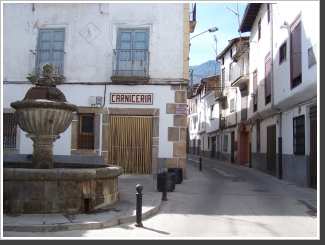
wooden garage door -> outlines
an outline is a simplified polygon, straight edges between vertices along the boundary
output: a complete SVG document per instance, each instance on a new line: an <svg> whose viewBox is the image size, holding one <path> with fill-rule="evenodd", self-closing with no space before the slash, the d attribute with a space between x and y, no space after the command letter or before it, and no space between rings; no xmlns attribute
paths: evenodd
<svg viewBox="0 0 325 245"><path fill-rule="evenodd" d="M152 144L152 117L128 116L110 116L109 133L109 164L118 165L122 167L125 173L142 174L151 174Z"/></svg>

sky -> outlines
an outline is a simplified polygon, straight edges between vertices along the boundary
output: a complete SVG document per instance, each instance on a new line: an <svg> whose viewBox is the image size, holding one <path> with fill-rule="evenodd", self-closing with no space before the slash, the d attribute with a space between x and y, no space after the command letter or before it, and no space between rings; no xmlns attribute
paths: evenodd
<svg viewBox="0 0 325 245"><path fill-rule="evenodd" d="M244 14L247 2L221 1L200 2L199 0L196 4L196 20L197 22L193 33L190 34L190 45L190 55L189 66L196 66L211 60L215 60L216 56L226 48L228 44L228 40L241 36L250 36L249 32L239 34L238 30ZM216 32L204 32L213 27L219 28ZM232 10L239 14L239 22L238 20L238 16L230 10ZM190 10L191 8L194 3L190 3ZM201 34L195 37L193 37L198 34Z"/></svg>

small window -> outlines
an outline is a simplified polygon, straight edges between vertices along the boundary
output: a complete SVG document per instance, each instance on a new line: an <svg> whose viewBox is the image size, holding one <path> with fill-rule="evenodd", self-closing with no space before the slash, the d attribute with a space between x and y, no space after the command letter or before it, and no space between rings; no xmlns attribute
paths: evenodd
<svg viewBox="0 0 325 245"><path fill-rule="evenodd" d="M224 57L222 57L222 65L224 65Z"/></svg>
<svg viewBox="0 0 325 245"><path fill-rule="evenodd" d="M230 102L230 112L233 112L234 110L234 99L231 99Z"/></svg>
<svg viewBox="0 0 325 245"><path fill-rule="evenodd" d="M286 49L287 51L286 45L286 41L285 43L281 45L279 52L279 64L280 64L284 61L286 60L286 51L287 53Z"/></svg>
<svg viewBox="0 0 325 245"><path fill-rule="evenodd" d="M305 116L303 115L293 119L293 148L294 154L305 154Z"/></svg>
<svg viewBox="0 0 325 245"><path fill-rule="evenodd" d="M210 119L213 119L214 118L213 115L214 106L213 104L210 108Z"/></svg>
<svg viewBox="0 0 325 245"><path fill-rule="evenodd" d="M316 60L316 54L315 56L316 50L316 45L314 45L314 46L308 49L308 68L310 68L316 64L317 63Z"/></svg>
<svg viewBox="0 0 325 245"><path fill-rule="evenodd" d="M92 113L86 114L88 113L81 113L83 114L79 114L79 133L78 148L81 149L94 149L94 114Z"/></svg>
<svg viewBox="0 0 325 245"><path fill-rule="evenodd" d="M233 53L231 48L230 51L230 57L232 60Z"/></svg>

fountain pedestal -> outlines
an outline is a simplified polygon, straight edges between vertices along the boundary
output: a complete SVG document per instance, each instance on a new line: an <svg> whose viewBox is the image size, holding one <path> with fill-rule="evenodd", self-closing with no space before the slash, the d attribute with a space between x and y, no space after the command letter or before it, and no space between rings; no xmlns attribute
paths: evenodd
<svg viewBox="0 0 325 245"><path fill-rule="evenodd" d="M33 146L34 150L33 154L32 163L35 169L48 169L53 168L53 142L61 136L57 135L45 135L27 134L26 137L31 139L34 143Z"/></svg>

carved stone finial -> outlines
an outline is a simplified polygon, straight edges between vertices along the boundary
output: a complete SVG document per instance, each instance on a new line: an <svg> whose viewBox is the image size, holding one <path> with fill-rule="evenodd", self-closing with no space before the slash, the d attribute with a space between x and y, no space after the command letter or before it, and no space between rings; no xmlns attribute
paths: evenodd
<svg viewBox="0 0 325 245"><path fill-rule="evenodd" d="M43 76L50 76L52 72L52 65L47 63L48 64L44 64L43 67L43 71L42 69L43 73Z"/></svg>
<svg viewBox="0 0 325 245"><path fill-rule="evenodd" d="M51 77L52 69L52 65L48 63L47 63L43 65L42 70L43 75L37 79L36 83L34 83L38 86L51 86L56 87L54 79Z"/></svg>

